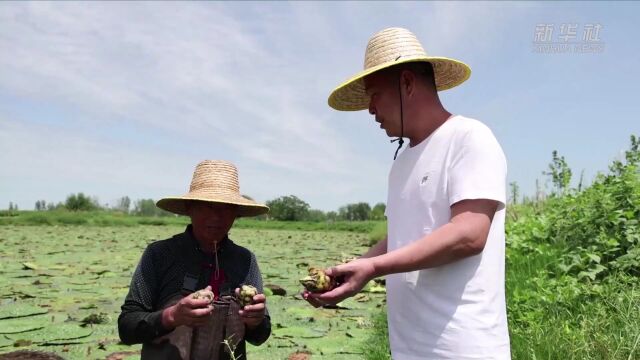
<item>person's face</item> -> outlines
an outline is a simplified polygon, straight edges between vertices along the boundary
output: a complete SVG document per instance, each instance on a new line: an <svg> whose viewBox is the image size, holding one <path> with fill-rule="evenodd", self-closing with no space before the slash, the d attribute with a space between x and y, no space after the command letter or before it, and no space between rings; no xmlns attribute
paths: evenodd
<svg viewBox="0 0 640 360"><path fill-rule="evenodd" d="M378 72L367 76L364 80L366 93L369 97L369 113L375 116L375 121L380 124L380 128L384 129L389 137L393 137L400 136L401 132L398 85L398 80L394 81L391 75Z"/></svg>
<svg viewBox="0 0 640 360"><path fill-rule="evenodd" d="M193 233L196 238L204 248L210 248L213 244L222 240L228 233L237 215L237 206L232 204L212 203L193 201L188 204L188 210L191 221Z"/></svg>

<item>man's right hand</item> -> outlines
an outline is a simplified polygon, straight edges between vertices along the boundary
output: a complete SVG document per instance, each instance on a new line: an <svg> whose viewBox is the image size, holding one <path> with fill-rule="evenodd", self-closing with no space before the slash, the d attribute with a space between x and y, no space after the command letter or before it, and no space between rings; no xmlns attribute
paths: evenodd
<svg viewBox="0 0 640 360"><path fill-rule="evenodd" d="M213 305L206 299L193 299L191 294L183 298L176 304L163 310L162 315L162 325L167 329L172 329L182 325L193 327L197 327L205 324L213 309ZM211 291L211 287L209 285L205 290Z"/></svg>

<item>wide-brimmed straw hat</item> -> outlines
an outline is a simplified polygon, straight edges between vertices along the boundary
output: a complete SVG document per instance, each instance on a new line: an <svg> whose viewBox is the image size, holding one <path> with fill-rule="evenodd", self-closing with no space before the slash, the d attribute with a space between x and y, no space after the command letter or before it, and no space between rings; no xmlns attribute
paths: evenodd
<svg viewBox="0 0 640 360"><path fill-rule="evenodd" d="M240 194L237 168L231 162L216 160L206 160L201 162L196 166L188 193L182 196L168 197L159 200L156 205L160 208L170 212L182 215L188 215L186 204L193 201L201 201L215 203L221 203L238 205L238 217L244 217L255 216L267 213L269 208L245 197Z"/></svg>
<svg viewBox="0 0 640 360"><path fill-rule="evenodd" d="M375 72L398 64L410 62L428 62L432 64L434 72L436 86L438 91L450 89L462 83L470 77L471 71L470 67L463 62L450 58L429 56L413 33L406 29L400 28L387 28L373 35L369 41L365 52L364 69L334 89L329 97L328 102L331 107L337 110L348 111L354 111L367 109L369 105L369 97L365 94L364 78L368 75Z"/></svg>

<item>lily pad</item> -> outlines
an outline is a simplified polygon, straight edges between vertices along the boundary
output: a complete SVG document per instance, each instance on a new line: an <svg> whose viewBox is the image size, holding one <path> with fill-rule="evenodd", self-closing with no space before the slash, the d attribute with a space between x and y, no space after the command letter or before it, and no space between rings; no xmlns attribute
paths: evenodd
<svg viewBox="0 0 640 360"><path fill-rule="evenodd" d="M22 265L24 270L38 270L39 268L39 266L34 263L28 262L23 262Z"/></svg>
<svg viewBox="0 0 640 360"><path fill-rule="evenodd" d="M48 310L41 307L27 304L16 303L18 304L11 304L0 307L0 320L7 319L24 317L36 315L47 314Z"/></svg>
<svg viewBox="0 0 640 360"><path fill-rule="evenodd" d="M0 320L0 334L14 334L33 331L41 329L45 327L51 323L48 317L43 315L38 315L24 318L12 318L8 319Z"/></svg>
<svg viewBox="0 0 640 360"><path fill-rule="evenodd" d="M0 337L0 348L7 346L13 345L13 341L8 339L4 337Z"/></svg>
<svg viewBox="0 0 640 360"><path fill-rule="evenodd" d="M90 328L83 328L76 324L52 324L47 327L42 329L27 332L19 334L15 334L7 335L8 338L16 340L20 339L32 341L34 343L45 343L47 344L58 343L71 340L76 341L83 338L89 337L93 332Z"/></svg>
<svg viewBox="0 0 640 360"><path fill-rule="evenodd" d="M275 330L273 334L277 337L290 337L294 339L307 338L321 338L327 334L328 330L311 328L309 327L294 326Z"/></svg>
<svg viewBox="0 0 640 360"><path fill-rule="evenodd" d="M310 307L292 307L287 309L286 312L291 316L295 318L309 318L314 316L317 312L317 310L309 306Z"/></svg>
<svg viewBox="0 0 640 360"><path fill-rule="evenodd" d="M384 286L376 285L372 285L367 291L370 293L386 293L386 289Z"/></svg>

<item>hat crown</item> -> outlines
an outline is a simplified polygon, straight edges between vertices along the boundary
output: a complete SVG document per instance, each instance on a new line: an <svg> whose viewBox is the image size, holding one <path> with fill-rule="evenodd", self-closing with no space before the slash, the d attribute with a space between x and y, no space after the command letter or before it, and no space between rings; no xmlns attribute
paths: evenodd
<svg viewBox="0 0 640 360"><path fill-rule="evenodd" d="M400 60L405 60L409 58L419 58L426 57L427 54L415 35L409 30L402 28L387 28L373 35L368 42L365 54L364 67L365 70L384 64Z"/></svg>
<svg viewBox="0 0 640 360"><path fill-rule="evenodd" d="M239 185L237 168L230 162L218 160L206 160L201 162L196 166L190 186L190 193L197 192L229 192L239 194Z"/></svg>

